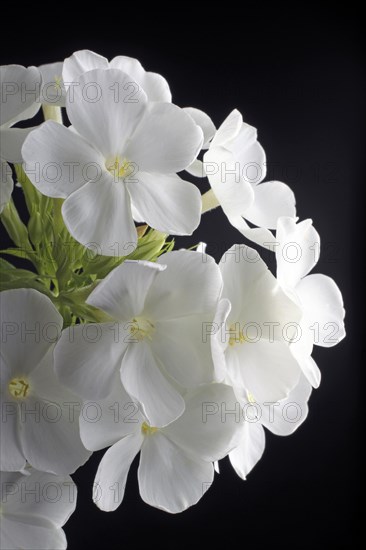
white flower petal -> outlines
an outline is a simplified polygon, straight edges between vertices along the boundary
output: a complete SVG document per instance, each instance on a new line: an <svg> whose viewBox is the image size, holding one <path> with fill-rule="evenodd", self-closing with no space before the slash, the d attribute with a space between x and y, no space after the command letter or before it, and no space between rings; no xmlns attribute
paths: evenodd
<svg viewBox="0 0 366 550"><path fill-rule="evenodd" d="M30 388L29 395L36 396L46 401L53 402L61 405L66 401L78 401L76 395L68 390L65 386L58 381L54 369L54 347L52 346L38 364L38 366L30 373L28 377ZM79 409L80 411L80 402L78 402Z"/></svg>
<svg viewBox="0 0 366 550"><path fill-rule="evenodd" d="M231 302L231 309L230 318L236 321L241 318L241 312L250 297L252 288L254 288L258 281L267 276L268 268L255 249L250 248L245 245L234 245L223 254L219 264L220 270L223 278L224 286L222 296Z"/></svg>
<svg viewBox="0 0 366 550"><path fill-rule="evenodd" d="M218 129L211 143L211 147L224 147L234 139L239 133L242 127L243 119L241 113L235 108L228 116Z"/></svg>
<svg viewBox="0 0 366 550"><path fill-rule="evenodd" d="M200 314L205 312L214 313L222 287L222 280L219 268L212 257L208 255L186 250L178 250L161 255L157 262L168 267L155 279L145 303L145 311L150 313L153 318L161 320L173 319L181 317Z"/></svg>
<svg viewBox="0 0 366 550"><path fill-rule="evenodd" d="M0 177L0 215L3 210L10 200L13 190L14 185L11 168L7 162L0 160L0 168L1 172Z"/></svg>
<svg viewBox="0 0 366 550"><path fill-rule="evenodd" d="M188 167L197 156L201 146L203 138L202 130L196 125L190 116L177 106L170 103L149 103L144 116L135 131L124 153L129 160L137 164L139 171L162 174L170 174L181 171Z"/></svg>
<svg viewBox="0 0 366 550"><path fill-rule="evenodd" d="M268 403L265 405L261 405L262 414L261 419L261 423L274 434L284 436L290 435L295 432L298 427L304 422L308 414L308 401L310 397L312 389L311 385L306 379L304 375L301 375L298 383L287 398L278 402Z"/></svg>
<svg viewBox="0 0 366 550"><path fill-rule="evenodd" d="M194 388L201 384L211 382L214 378L209 335L204 339L202 334L205 320L196 315L192 317L186 317L175 320L162 321L156 324L156 329L151 342L151 346L154 356L158 358L163 367L165 372L184 388Z"/></svg>
<svg viewBox="0 0 366 550"><path fill-rule="evenodd" d="M23 550L33 550L37 547L37 550L66 550L67 546L66 536L62 529L56 529L53 525L43 518L39 518L18 516L3 516L0 535L0 545L3 550L17 550L20 548Z"/></svg>
<svg viewBox="0 0 366 550"><path fill-rule="evenodd" d="M211 148L204 154L204 166L212 189L224 212L229 219L239 216L243 216L254 200L254 193L253 186L242 177L242 173L240 165L232 153L222 148Z"/></svg>
<svg viewBox="0 0 366 550"><path fill-rule="evenodd" d="M73 472L89 458L90 454L81 442L78 419L82 404L75 394L68 391L57 379L54 371L52 350L50 350L40 364L29 376L29 382L32 398L24 403L20 418L21 434L23 449L29 463L38 469L63 474ZM40 410L35 415L32 410ZM47 443L47 452L43 451Z"/></svg>
<svg viewBox="0 0 366 550"><path fill-rule="evenodd" d="M276 246L277 276L280 283L285 287L295 288L298 282L314 267L318 260L320 251L320 236L312 225L312 219L307 219L297 224L293 218L287 217L283 217L278 220L277 226L276 239L278 246Z"/></svg>
<svg viewBox="0 0 366 550"><path fill-rule="evenodd" d="M202 242L199 242L196 248L196 252L204 254L206 253L207 243L200 241Z"/></svg>
<svg viewBox="0 0 366 550"><path fill-rule="evenodd" d="M1 320L4 337L1 348L2 355L13 376L27 375L38 365L49 349L57 340L62 330L63 319L49 298L34 289L16 289L1 292Z"/></svg>
<svg viewBox="0 0 366 550"><path fill-rule="evenodd" d="M344 323L345 311L343 305L342 295L338 287L332 278L322 274L312 274L303 278L296 287L296 291L301 301L307 320L309 330L313 330L314 344L325 347L332 347L341 341L345 336L345 330Z"/></svg>
<svg viewBox="0 0 366 550"><path fill-rule="evenodd" d="M271 229L275 229L277 225L277 219L282 216L296 217L295 197L293 192L288 185L278 181L268 181L255 186L254 191L254 202L245 213L245 218L257 226Z"/></svg>
<svg viewBox="0 0 366 550"><path fill-rule="evenodd" d="M146 437L142 448L138 473L139 486L141 498L150 505L171 513L178 513L197 503L212 483L214 475L214 469L212 463L189 457L162 433L158 432Z"/></svg>
<svg viewBox="0 0 366 550"><path fill-rule="evenodd" d="M148 97L149 101L164 102L172 102L172 95L170 90L169 85L165 78L161 75L157 73L150 72L146 72L143 80L142 81L142 86Z"/></svg>
<svg viewBox="0 0 366 550"><path fill-rule="evenodd" d="M114 374L121 365L122 357L127 345L124 341L125 335L117 323L104 323L100 324L92 323L72 326L64 330L54 352L56 374L61 382L72 391L86 399L103 399L109 395L113 387Z"/></svg>
<svg viewBox="0 0 366 550"><path fill-rule="evenodd" d="M243 421L240 430L240 440L238 446L233 450L229 454L230 461L238 476L244 480L263 455L265 447L265 433L262 425L258 422L253 422Z"/></svg>
<svg viewBox="0 0 366 550"><path fill-rule="evenodd" d="M9 479L5 479L2 472L1 477L2 482L23 484L23 489L20 485L21 490L4 495L2 502L5 503L3 510L6 514L12 515L14 520L18 514L31 520L34 519L46 520L52 526L58 528L62 527L67 521L76 508L77 489L75 484L69 475L63 475L61 476L43 472L27 467L27 475L15 474Z"/></svg>
<svg viewBox="0 0 366 550"><path fill-rule="evenodd" d="M251 228L242 216L231 216L227 218L233 227L234 227L244 236L249 240L257 244L266 248L266 249L274 247L273 250L275 249L276 239L272 232L269 229L256 227Z"/></svg>
<svg viewBox="0 0 366 550"><path fill-rule="evenodd" d="M261 339L256 342L245 342L242 344L236 344L232 347L228 349L226 353L228 374L233 385L244 389L248 392L253 395L255 400L259 402L269 401L273 402L287 397L289 393L298 383L301 371L297 362L291 353L288 345L278 341L272 341Z"/></svg>
<svg viewBox="0 0 366 550"><path fill-rule="evenodd" d="M102 155L98 152L76 132L53 121L47 121L29 135L25 141L22 150L25 171L32 182L39 191L47 196L65 198L88 182L90 178L96 179L98 185L103 185L102 174L104 169L104 161Z"/></svg>
<svg viewBox="0 0 366 550"><path fill-rule="evenodd" d="M128 348L123 358L121 372L121 379L126 391L140 403L143 411L151 426L162 427L172 422L182 414L185 407L184 400L180 394L176 391L160 370L154 357L149 344L142 341L137 343L131 343Z"/></svg>
<svg viewBox="0 0 366 550"><path fill-rule="evenodd" d="M149 292L151 286L157 275L164 271L166 266L159 264L142 260L136 261L129 261L127 260L111 271L105 279L101 281L95 289L89 296L86 303L104 311L114 318L123 321L128 321L141 314L143 310L146 297Z"/></svg>
<svg viewBox="0 0 366 550"><path fill-rule="evenodd" d="M84 448L80 438L78 420L70 417L70 409L61 403L53 403L47 402L35 396L28 398L24 404L24 412L21 416L21 441L25 456L29 464L39 470L57 474L65 474L72 473L88 459L91 453Z"/></svg>
<svg viewBox="0 0 366 550"><path fill-rule="evenodd" d="M203 111L199 109L190 107L187 107L182 109L192 117L196 124L202 129L203 133L203 142L202 149L208 149L211 140L215 134L216 130L215 126L213 122L209 116Z"/></svg>
<svg viewBox="0 0 366 550"><path fill-rule="evenodd" d="M131 203L131 209L133 218L135 222L140 223L145 223L145 222L142 215L139 213L133 203Z"/></svg>
<svg viewBox="0 0 366 550"><path fill-rule="evenodd" d="M199 159L195 159L186 170L188 173L196 177L200 177L201 178L206 177L206 175L203 162Z"/></svg>
<svg viewBox="0 0 366 550"><path fill-rule="evenodd" d="M267 170L266 169L266 157L264 149L257 140L257 129L245 123L244 122L237 137L231 142L225 146L232 154L239 164L241 173L244 180L255 186L265 178Z"/></svg>
<svg viewBox="0 0 366 550"><path fill-rule="evenodd" d="M22 147L26 139L30 132L31 132L38 127L33 127L29 128L2 128L0 131L1 148L0 153L1 157L9 162L14 163L20 163L23 161L22 154Z"/></svg>
<svg viewBox="0 0 366 550"><path fill-rule="evenodd" d="M231 304L229 300L225 298L219 301L212 327L211 346L215 372L215 380L218 382L223 382L226 376L227 371L226 368L226 364L225 351L228 343L226 334L228 330L226 322L231 310ZM210 331L210 326L206 328Z"/></svg>
<svg viewBox="0 0 366 550"><path fill-rule="evenodd" d="M308 356L304 355L300 355L294 354L299 365L305 377L311 385L312 387L317 388L319 387L321 379L321 373L319 368L313 358L309 354Z"/></svg>
<svg viewBox="0 0 366 550"><path fill-rule="evenodd" d="M89 50L80 50L75 52L69 57L64 60L62 76L66 88L68 89L70 83L76 83L79 81L79 77L84 73L96 69L106 69L109 67L108 60L102 56Z"/></svg>
<svg viewBox="0 0 366 550"><path fill-rule="evenodd" d="M314 332L308 329L311 324L306 317L302 317L298 327L298 337L293 340L290 344L290 350L298 363L303 373L312 386L316 388L319 386L321 378L320 370L311 356L314 345Z"/></svg>
<svg viewBox="0 0 366 550"><path fill-rule="evenodd" d="M19 411L17 403L5 395L0 401L2 414L1 415L0 448L0 469L3 471L19 471L25 468L26 462L20 441L19 434L20 429L19 418Z"/></svg>
<svg viewBox="0 0 366 550"><path fill-rule="evenodd" d="M147 102L146 93L135 83L131 82L131 77L118 69L95 69L81 75L78 80L80 85L75 87L73 97L68 93L66 100L67 113L72 124L78 132L102 153L106 159L113 159L121 155L125 144L129 139L140 120ZM132 84L136 84L136 91L133 98L129 98L130 92L128 87ZM133 158L129 158L130 161L137 161Z"/></svg>
<svg viewBox="0 0 366 550"><path fill-rule="evenodd" d="M62 81L63 62L56 62L54 63L46 64L39 66L39 68L42 78L41 102L44 104L49 104L55 106L65 107L65 101L66 91Z"/></svg>
<svg viewBox="0 0 366 550"><path fill-rule="evenodd" d="M145 71L140 62L136 59L125 56L118 56L110 61L110 67L119 69L130 75L143 89L146 94L147 94L149 101L171 102L171 94L167 80L159 74Z"/></svg>
<svg viewBox="0 0 366 550"><path fill-rule="evenodd" d="M115 443L127 435L140 429L142 418L138 405L127 393L123 387L120 378L119 371L115 376L111 393L104 400L92 401L84 401L82 409L82 413L79 418L81 439L86 448L90 450L95 451L102 449Z"/></svg>
<svg viewBox="0 0 366 550"><path fill-rule="evenodd" d="M110 174L102 175L99 181L89 182L71 194L62 205L62 212L65 224L72 236L83 245L97 251L98 254L112 256L115 252L117 245L121 255L131 253L137 246L137 234L132 216L129 193L123 183L114 181Z"/></svg>
<svg viewBox="0 0 366 550"><path fill-rule="evenodd" d="M0 122L1 126L5 124L8 126L17 122L34 116L40 107L39 96L40 90L41 76L39 70L34 66L26 68L19 65L7 65L0 67L0 79L1 83L0 90L1 95L0 100L1 105Z"/></svg>
<svg viewBox="0 0 366 550"><path fill-rule="evenodd" d="M201 214L201 194L196 186L174 174L170 175L150 174L145 172L138 172L138 181L127 183L132 202L139 213L145 222L152 227L160 231L175 235L184 235L191 234L196 229L200 222Z"/></svg>
<svg viewBox="0 0 366 550"><path fill-rule="evenodd" d="M199 388L189 393L186 397L186 408L182 416L163 430L165 434L189 455L211 462L221 459L236 446L240 419L239 405L231 386L220 384L210 384Z"/></svg>
<svg viewBox="0 0 366 550"><path fill-rule="evenodd" d="M286 339L290 340L293 332L289 330L293 325L295 334L302 315L301 309L283 292L276 279L268 269L256 250L250 248L243 245L233 245L223 256L220 262L220 267L224 282L222 298L228 298L232 305L229 322L241 322L240 330L249 330L252 326L254 331L258 328L260 337L279 339L284 339L283 331L287 324L293 324L285 328Z"/></svg>
<svg viewBox="0 0 366 550"><path fill-rule="evenodd" d="M120 505L123 499L128 472L132 461L140 450L143 439L140 429L138 432L128 435L112 446L104 455L99 465L94 484L93 495L93 501L102 511L113 511Z"/></svg>

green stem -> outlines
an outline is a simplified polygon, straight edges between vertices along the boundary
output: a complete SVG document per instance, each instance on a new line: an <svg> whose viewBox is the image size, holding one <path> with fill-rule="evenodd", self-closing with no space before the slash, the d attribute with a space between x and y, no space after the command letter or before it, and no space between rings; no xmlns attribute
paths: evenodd
<svg viewBox="0 0 366 550"><path fill-rule="evenodd" d="M47 104L42 104L42 108L45 120L52 120L58 123L63 124L62 117L61 107Z"/></svg>
<svg viewBox="0 0 366 550"><path fill-rule="evenodd" d="M55 236L56 236L62 233L62 232L65 227L62 215L61 208L62 210L63 199L58 198L54 198L53 201L53 210L54 226L54 230Z"/></svg>
<svg viewBox="0 0 366 550"><path fill-rule="evenodd" d="M203 214L219 206L220 204L214 193L212 189L210 189L210 190L203 194L202 197L202 214Z"/></svg>
<svg viewBox="0 0 366 550"><path fill-rule="evenodd" d="M28 236L28 232L27 228L20 218L12 198L4 208L1 216L1 220L7 232L15 244L16 246L20 248L26 252L31 252L32 248Z"/></svg>

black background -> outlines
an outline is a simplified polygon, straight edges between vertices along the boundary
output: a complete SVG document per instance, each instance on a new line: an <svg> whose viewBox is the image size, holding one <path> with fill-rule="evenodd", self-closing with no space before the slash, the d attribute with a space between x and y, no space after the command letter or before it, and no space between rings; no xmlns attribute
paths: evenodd
<svg viewBox="0 0 366 550"><path fill-rule="evenodd" d="M84 6L82 18L72 14L72 5L64 6L64 14L58 14L59 6L49 6L43 13L45 23L33 12L16 16L16 24L1 56L1 63L40 64L63 59L78 49L89 48L109 58L122 54L138 58L147 69L161 73L169 80L175 104L202 108L218 126L235 106L242 112L246 121L258 128L260 140L266 150L270 178L284 180L296 193L299 218L311 217L322 238L321 258L315 270L333 277L342 290L347 312L346 322L347 338L334 349L316 348L314 354L324 376L320 388L312 393L309 418L292 437L282 438L268 434L265 455L245 482L236 477L227 460L221 461L221 473L200 503L182 514L173 516L145 505L139 497L136 476L137 462L131 469L123 503L115 513L101 513L91 501L91 486L102 453L96 453L74 477L79 489L78 509L66 526L70 550L107 548L113 550L146 543L159 548L186 548L196 542L212 549L231 544L246 548L355 548L359 532L358 499L361 494L360 450L363 428L361 424L361 363L364 342L362 298L363 190L365 135L365 73L362 62L361 15L335 9L334 2L331 10L307 9L296 2L296 13L284 7L269 11L264 6L257 10L242 6L240 13L228 2L207 7L205 16L196 14L194 5L184 7L176 5L147 13L141 5L130 11L123 5L101 5L98 9ZM194 236L178 243L191 245L200 240L212 243L208 250L218 259L228 247L245 239L230 226L220 209L204 217Z"/></svg>

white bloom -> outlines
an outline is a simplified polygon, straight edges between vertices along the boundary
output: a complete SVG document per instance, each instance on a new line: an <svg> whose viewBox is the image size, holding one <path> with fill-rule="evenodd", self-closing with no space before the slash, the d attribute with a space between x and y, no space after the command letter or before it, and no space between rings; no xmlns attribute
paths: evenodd
<svg viewBox="0 0 366 550"><path fill-rule="evenodd" d="M156 73L145 71L140 62L136 59L125 56L118 56L114 58L109 62L106 58L89 50L81 50L74 53L64 61L63 73L62 73L66 88L67 90L70 84L79 82L81 74L94 69L105 69L109 68L118 69L128 74L131 78L131 82L126 85L131 84L130 91L136 91L140 86L146 94L149 101L171 102L171 93L167 82L164 77Z"/></svg>
<svg viewBox="0 0 366 550"><path fill-rule="evenodd" d="M277 219L281 216L295 216L295 198L293 193L287 185L278 181L272 181L261 183L266 175L266 159L264 150L257 140L257 132L255 128L243 122L242 116L239 111L233 110L217 131L204 158L205 170L217 201L223 209L231 224L235 227L247 238L261 245L265 243L274 242L274 235L268 230L276 228ZM259 227L250 228L245 219Z"/></svg>
<svg viewBox="0 0 366 550"><path fill-rule="evenodd" d="M77 415L78 411L70 410L70 403L75 402L75 396L62 387L57 380L53 370L53 349L62 327L62 318L48 297L32 289L5 290L0 294L2 339L1 354L1 386L0 395L2 415L1 422L1 443L0 450L1 470L10 471L18 471L24 469L26 461L37 469L59 474L71 473L84 463L90 454L83 446L80 439Z"/></svg>
<svg viewBox="0 0 366 550"><path fill-rule="evenodd" d="M213 462L224 457L236 444L238 425L234 416L230 413L236 405L236 399L231 387L220 384L212 384L201 387L188 393L185 398L185 411L180 418L168 426L161 428L148 424L138 408L122 388L119 378L116 377L111 395L97 404L100 408L100 419L96 422L88 422L86 416L80 417L80 427L84 444L91 450L97 450L112 445L105 454L99 466L94 485L94 501L102 510L109 511L115 510L122 502L128 472L133 459L141 451L138 475L140 493L143 500L148 504L172 513L181 512L198 501L211 485L214 475Z"/></svg>
<svg viewBox="0 0 366 550"><path fill-rule="evenodd" d="M64 61L63 75L67 89L69 84L77 83L81 75L90 70L98 68L117 68L130 75L133 81L131 85L130 91L132 91L135 83L140 86L146 94L149 101L171 102L172 98L168 83L162 76L156 73L145 71L140 62L136 59L125 56L117 56L109 62L105 57L88 50L82 50L76 52ZM190 107L182 109L192 117L196 124L202 129L204 137L202 148L204 150L208 149L210 141L214 135L216 130L211 118L206 113L199 109ZM203 163L196 158L186 171L198 177L204 177Z"/></svg>
<svg viewBox="0 0 366 550"><path fill-rule="evenodd" d="M66 92L62 77L63 66L63 62L54 62L56 63L45 64L38 67L42 77L41 100L42 103L57 106L65 107L65 102Z"/></svg>
<svg viewBox="0 0 366 550"><path fill-rule="evenodd" d="M75 484L69 476L58 476L38 471L31 468L22 473L16 473L0 472L0 546L2 550L15 550L19 549L28 550L63 550L67 548L67 541L62 527L68 520L71 515L75 511L77 491Z"/></svg>
<svg viewBox="0 0 366 550"><path fill-rule="evenodd" d="M292 300L288 298L255 250L242 245L235 245L225 253L220 263L224 286L213 326L212 347L217 379L232 385L241 407L240 414L239 440L236 447L229 454L230 461L238 475L244 480L262 456L265 446L264 426L274 433L280 435L288 435L294 432L306 418L308 411L307 402L311 393L311 387L301 372L298 364L291 352L289 343L295 335L291 333L293 324L296 334L302 313Z"/></svg>
<svg viewBox="0 0 366 550"><path fill-rule="evenodd" d="M291 345L292 352L297 359L305 375L314 387L318 387L320 382L320 371L311 355L314 344L319 346L330 347L340 342L345 336L344 318L345 314L341 292L333 279L322 274L308 274L317 263L320 251L320 238L312 223L312 219L307 219L297 224L292 218L283 217L278 220L276 238L277 279L283 288L299 305L303 314L301 324L302 338L297 342Z"/></svg>
<svg viewBox="0 0 366 550"><path fill-rule="evenodd" d="M143 411L151 425L164 426L179 417L184 411L184 403L179 388L191 388L213 380L213 368L209 341L204 342L202 336L202 323L212 321L222 285L220 270L211 257L191 251L181 250L162 255L156 263L144 261L126 261L112 271L97 287L88 298L87 303L99 308L118 321L113 324L109 323L77 326L65 330L55 350L56 371L61 381L86 399L97 399L106 397L111 390L115 372L120 370L122 383L129 394L141 403Z"/></svg>
<svg viewBox="0 0 366 550"><path fill-rule="evenodd" d="M41 81L41 75L38 69L34 66L26 68L19 65L0 66L0 102L1 106L0 113L0 158L13 163L17 163L22 162L21 152L21 148L25 138L33 128L12 128L17 122L32 118L38 111L41 104L39 100Z"/></svg>
<svg viewBox="0 0 366 550"><path fill-rule="evenodd" d="M65 223L74 238L85 246L99 246L99 252L111 256L119 245L119 255L126 255L137 245L137 235L131 211L131 203L139 220L143 220L155 229L174 234L190 234L199 225L201 210L201 196L196 186L179 178L175 173L187 168L195 158L202 142L202 131L183 110L170 103L147 103L147 96L140 88L130 102L128 87L132 78L118 69L96 69L82 75L73 95L66 98L67 113L73 127L68 128L51 121L45 123L28 137L22 149L27 174L38 189L47 196L66 198L61 210ZM91 102L89 94L99 94L98 99Z"/></svg>
<svg viewBox="0 0 366 550"><path fill-rule="evenodd" d="M10 200L14 185L12 175L11 169L8 163L0 159L0 168L1 172L0 177L0 213L1 213Z"/></svg>
<svg viewBox="0 0 366 550"><path fill-rule="evenodd" d="M286 295L256 251L243 245L235 245L224 254L220 262L220 267L224 284L221 301L218 308L213 328L212 347L217 379L226 381L233 385L237 395L241 400L244 394L249 401L266 402L274 402L287 397L289 393L298 383L301 371L289 348L289 343L297 336L298 322L301 317L301 311Z"/></svg>

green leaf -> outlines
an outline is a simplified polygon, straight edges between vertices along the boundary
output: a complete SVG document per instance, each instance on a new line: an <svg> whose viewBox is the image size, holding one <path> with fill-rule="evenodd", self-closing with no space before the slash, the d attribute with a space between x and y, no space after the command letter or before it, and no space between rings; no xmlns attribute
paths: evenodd
<svg viewBox="0 0 366 550"><path fill-rule="evenodd" d="M22 259L26 259L32 261L33 257L34 259L35 252L33 249L29 252L22 248L10 248L2 250L1 249L0 253L9 255L17 257Z"/></svg>
<svg viewBox="0 0 366 550"><path fill-rule="evenodd" d="M0 258L0 271L5 269L7 270L11 269L15 269L15 266L10 263L5 260L6 259Z"/></svg>
<svg viewBox="0 0 366 550"><path fill-rule="evenodd" d="M16 268L1 258L0 269L0 291L19 288L33 288L45 294L50 297L52 297L52 293L47 288L45 284L39 276L38 274L25 269L20 269Z"/></svg>

